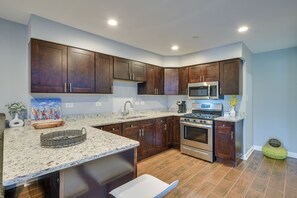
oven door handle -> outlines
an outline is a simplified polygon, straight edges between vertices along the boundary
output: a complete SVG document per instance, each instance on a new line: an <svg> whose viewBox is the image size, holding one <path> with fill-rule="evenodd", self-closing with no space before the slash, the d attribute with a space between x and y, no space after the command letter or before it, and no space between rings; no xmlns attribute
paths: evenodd
<svg viewBox="0 0 297 198"><path fill-rule="evenodd" d="M198 127L207 129L211 129L213 127L209 125L195 124L184 122L180 122L180 124L183 124L185 126Z"/></svg>

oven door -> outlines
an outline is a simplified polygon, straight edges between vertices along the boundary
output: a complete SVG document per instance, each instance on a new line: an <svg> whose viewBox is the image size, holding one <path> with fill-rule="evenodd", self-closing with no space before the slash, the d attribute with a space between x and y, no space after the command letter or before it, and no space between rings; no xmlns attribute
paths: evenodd
<svg viewBox="0 0 297 198"><path fill-rule="evenodd" d="M211 125L207 125L192 123L182 122L180 123L181 131L181 144L191 146L197 148L203 149L209 151L213 151L213 128Z"/></svg>

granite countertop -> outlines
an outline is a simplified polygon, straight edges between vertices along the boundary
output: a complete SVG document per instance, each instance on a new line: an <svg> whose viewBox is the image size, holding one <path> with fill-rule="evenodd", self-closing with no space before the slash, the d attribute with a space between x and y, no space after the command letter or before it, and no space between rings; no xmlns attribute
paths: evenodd
<svg viewBox="0 0 297 198"><path fill-rule="evenodd" d="M81 116L74 116L65 118L65 126L57 128L36 130L31 126L5 129L4 134L3 165L3 185L7 186L15 184L19 184L31 179L50 173L64 169L96 159L113 154L137 147L139 146L139 142L91 127L92 126L100 126L110 124L120 123L162 117L184 115L173 112L142 112L137 114L145 117L121 120L118 115L103 115ZM61 130L70 129L82 129L80 128L85 127L87 131L87 140L80 144L71 147L52 149L54 148L44 148L40 146L40 134ZM135 114L130 116L136 116L136 112Z"/></svg>
<svg viewBox="0 0 297 198"><path fill-rule="evenodd" d="M218 121L223 121L232 122L236 122L240 121L244 119L245 118L241 116L231 117L227 116L229 117L220 116L222 117L218 117L213 120Z"/></svg>

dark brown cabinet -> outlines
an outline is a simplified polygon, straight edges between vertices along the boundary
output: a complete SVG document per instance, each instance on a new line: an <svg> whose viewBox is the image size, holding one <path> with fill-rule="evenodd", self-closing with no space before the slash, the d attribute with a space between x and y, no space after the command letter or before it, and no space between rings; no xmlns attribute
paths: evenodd
<svg viewBox="0 0 297 198"><path fill-rule="evenodd" d="M200 82L219 81L220 77L220 73L219 62L213 62L215 63L210 63L192 66L189 67L189 82L191 83Z"/></svg>
<svg viewBox="0 0 297 198"><path fill-rule="evenodd" d="M138 94L157 95L163 95L164 93L163 82L164 84L164 69L160 67L151 65L147 65L146 70L146 75L147 75L145 83L138 83Z"/></svg>
<svg viewBox="0 0 297 198"><path fill-rule="evenodd" d="M234 122L219 121L215 121L215 157L216 155L218 161L221 160L227 160L231 162L236 165L238 161L240 161L243 151L242 152L243 136L243 128L242 121Z"/></svg>
<svg viewBox="0 0 297 198"><path fill-rule="evenodd" d="M103 129L101 130L107 131L114 134L118 135L122 135L122 133L121 124L110 124L112 125L107 125L103 126Z"/></svg>
<svg viewBox="0 0 297 198"><path fill-rule="evenodd" d="M220 94L223 95L239 95L240 93L240 86L239 77L240 73L239 73L241 65L241 60L239 59L234 59L230 60L222 61L220 63Z"/></svg>
<svg viewBox="0 0 297 198"><path fill-rule="evenodd" d="M66 92L65 88L67 88L67 46L57 44L49 42L33 39L31 39L31 93L61 93Z"/></svg>
<svg viewBox="0 0 297 198"><path fill-rule="evenodd" d="M95 56L94 52L76 48L35 39L31 39L31 92L33 93L37 92L44 93L95 93L95 66L94 62Z"/></svg>
<svg viewBox="0 0 297 198"><path fill-rule="evenodd" d="M139 62L126 59L117 57L114 57L114 76L113 74L114 79L126 80L137 81L146 81L146 64L144 63Z"/></svg>
<svg viewBox="0 0 297 198"><path fill-rule="evenodd" d="M155 148L155 119L151 119L149 120L145 120L141 121L141 127L140 144L141 144L140 148L141 158L143 158L147 155L151 155L154 152Z"/></svg>
<svg viewBox="0 0 297 198"><path fill-rule="evenodd" d="M168 130L166 130L167 144L167 148L171 148L173 145L173 117L167 117L166 120L166 128L164 128Z"/></svg>
<svg viewBox="0 0 297 198"><path fill-rule="evenodd" d="M95 67L95 92L98 93L110 94L112 93L113 73L113 57L108 55L97 53L96 52Z"/></svg>
<svg viewBox="0 0 297 198"><path fill-rule="evenodd" d="M90 51L85 50L71 47L68 47L68 81L69 87L68 92L73 93L94 93L95 89L94 88L95 84L94 77L95 72L94 61L95 53Z"/></svg>
<svg viewBox="0 0 297 198"><path fill-rule="evenodd" d="M166 149L167 147L167 127L166 118L157 118L156 121L156 129L155 148L161 150Z"/></svg>
<svg viewBox="0 0 297 198"><path fill-rule="evenodd" d="M180 117L176 116L174 116L172 120L172 146L175 148L180 149Z"/></svg>
<svg viewBox="0 0 297 198"><path fill-rule="evenodd" d="M179 85L179 89L178 94L181 95L187 95L188 93L188 67L183 67L178 69L179 77L179 81L178 79Z"/></svg>
<svg viewBox="0 0 297 198"><path fill-rule="evenodd" d="M178 95L179 87L179 82L178 84L179 79L179 75L178 70L179 72L178 68L165 68L164 71L164 94L167 95Z"/></svg>

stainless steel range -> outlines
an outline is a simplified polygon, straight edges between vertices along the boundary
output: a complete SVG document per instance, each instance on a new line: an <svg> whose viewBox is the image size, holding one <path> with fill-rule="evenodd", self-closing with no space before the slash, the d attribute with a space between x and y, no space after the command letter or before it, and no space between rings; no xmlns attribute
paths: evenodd
<svg viewBox="0 0 297 198"><path fill-rule="evenodd" d="M193 103L192 108L193 108L192 113L183 115L180 119L181 143L181 153L189 155L208 161L213 162L214 160L214 149L213 147L214 143L213 139L214 135L214 124L213 119L222 115L223 109L223 104L197 103Z"/></svg>

